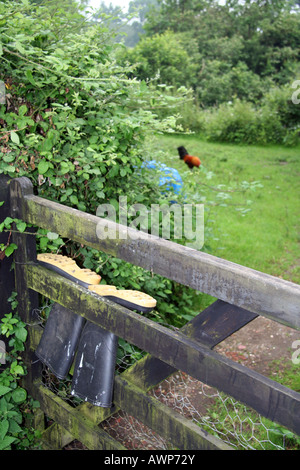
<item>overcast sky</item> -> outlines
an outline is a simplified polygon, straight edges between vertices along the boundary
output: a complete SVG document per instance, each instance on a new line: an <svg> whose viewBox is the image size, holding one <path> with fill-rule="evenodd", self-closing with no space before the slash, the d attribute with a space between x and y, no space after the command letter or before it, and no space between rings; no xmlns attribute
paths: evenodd
<svg viewBox="0 0 300 470"><path fill-rule="evenodd" d="M130 0L103 0L105 4L108 5L109 5L111 2L113 6L117 6L121 7L127 11ZM95 8L99 7L102 1L102 0L90 0L89 3L90 6L94 8ZM219 0L220 5L225 3L225 0Z"/></svg>
<svg viewBox="0 0 300 470"><path fill-rule="evenodd" d="M119 6L126 9L127 11L130 0L103 0L106 5L109 5L110 3L114 6ZM100 6L101 2L101 0L90 0L89 4L91 7L96 8Z"/></svg>

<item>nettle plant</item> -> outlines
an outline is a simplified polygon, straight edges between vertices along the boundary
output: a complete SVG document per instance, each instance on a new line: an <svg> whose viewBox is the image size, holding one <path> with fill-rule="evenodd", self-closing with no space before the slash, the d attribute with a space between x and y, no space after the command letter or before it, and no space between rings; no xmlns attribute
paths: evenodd
<svg viewBox="0 0 300 470"><path fill-rule="evenodd" d="M16 312L17 306L16 293L13 293L9 299L12 311L4 316L0 323L0 335L7 340L8 349L5 354L5 367L0 374L0 450L6 450L15 449L20 450L31 449L37 446L40 433L34 429L32 420L34 409L39 407L39 403L31 399L24 388L19 385L20 380L26 373L26 368L22 360L21 356L27 336L27 331L25 323L21 321Z"/></svg>

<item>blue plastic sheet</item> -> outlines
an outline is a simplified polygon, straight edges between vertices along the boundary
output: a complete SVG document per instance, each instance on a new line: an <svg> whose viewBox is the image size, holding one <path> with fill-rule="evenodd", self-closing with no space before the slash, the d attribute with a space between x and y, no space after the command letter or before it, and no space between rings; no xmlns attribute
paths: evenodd
<svg viewBox="0 0 300 470"><path fill-rule="evenodd" d="M141 166L147 168L154 169L158 169L162 173L159 178L159 186L165 186L164 189L168 191L173 190L174 193L178 195L181 191L183 186L183 182L181 177L179 173L176 169L169 167L162 163L152 160L150 161L146 162Z"/></svg>

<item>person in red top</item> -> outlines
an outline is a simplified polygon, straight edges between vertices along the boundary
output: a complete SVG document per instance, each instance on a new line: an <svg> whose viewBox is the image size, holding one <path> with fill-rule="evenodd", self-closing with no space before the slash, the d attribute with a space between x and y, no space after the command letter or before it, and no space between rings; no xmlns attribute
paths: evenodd
<svg viewBox="0 0 300 470"><path fill-rule="evenodd" d="M179 158L182 159L189 167L189 168L193 170L194 167L199 167L201 164L201 162L199 158L198 157L189 155L186 149L182 146L180 146L179 148L178 146Z"/></svg>

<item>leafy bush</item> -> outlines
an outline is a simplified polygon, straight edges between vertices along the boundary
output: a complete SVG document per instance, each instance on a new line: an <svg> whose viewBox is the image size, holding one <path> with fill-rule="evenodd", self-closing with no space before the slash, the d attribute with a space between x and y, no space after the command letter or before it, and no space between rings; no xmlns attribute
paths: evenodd
<svg viewBox="0 0 300 470"><path fill-rule="evenodd" d="M292 97L295 90L292 86L293 79L290 84L279 87L272 88L266 95L262 103L262 107L265 113L269 113L271 120L275 115L280 122L282 128L281 133L281 142L287 145L297 145L300 141L300 104L297 104L292 101Z"/></svg>
<svg viewBox="0 0 300 470"><path fill-rule="evenodd" d="M270 143L287 144L285 143L296 144L299 142L299 110L296 105L291 104L290 96L287 96L287 89L284 91L278 91L277 99L271 94L264 100L261 106L257 107L252 103L236 100L232 103L221 104L218 108L207 110L205 112L205 133L208 140L224 142L254 144L262 145Z"/></svg>
<svg viewBox="0 0 300 470"><path fill-rule="evenodd" d="M197 89L198 98L204 107L218 106L222 103L227 103L229 99L238 99L248 101L253 103L261 99L264 93L269 86L269 80L263 80L256 74L247 68L246 63L239 62L234 66L223 59L214 59L205 64L199 78Z"/></svg>
<svg viewBox="0 0 300 470"><path fill-rule="evenodd" d="M150 158L144 143L146 136L154 132L162 132L176 129L176 118L165 113L164 118L158 117L157 110L166 109L180 98L180 93L175 97L141 81L129 78L131 67L119 66L116 60L116 47L106 27L99 21L95 24L89 24L86 18L78 13L76 3L71 1L64 2L63 8L54 0L36 5L25 1L0 2L0 52L1 56L0 77L6 84L6 104L0 106L0 172L12 177L27 176L32 181L35 193L45 198L94 214L100 204L111 202L116 204L120 195L126 195L129 205L138 202L148 206L153 202L168 201L155 179L153 170L140 176L137 170L145 159ZM104 254L62 239L55 234L50 237L46 230L38 230L38 251L58 251L69 254L81 265L101 272L104 282L113 282L124 287L133 286L138 289L151 292L159 300L163 313L178 311L178 315L187 302L172 294L172 284L121 261L112 259Z"/></svg>
<svg viewBox="0 0 300 470"><path fill-rule="evenodd" d="M127 60L130 64L135 65L134 74L141 80L145 80L154 79L158 74L158 81L162 84L172 85L178 87L182 86L189 87L193 84L196 74L197 64L190 57L188 52L185 47L182 35L181 35L168 30L162 34L156 34L151 37L142 37L136 46L131 49L125 49L120 55L120 59L124 64Z"/></svg>
<svg viewBox="0 0 300 470"><path fill-rule="evenodd" d="M243 142L252 143L257 141L257 117L253 106L248 103L245 103L238 100L237 102L226 104L222 104L218 109L206 112L206 132L208 140L239 143Z"/></svg>
<svg viewBox="0 0 300 470"><path fill-rule="evenodd" d="M124 73L115 63L112 48L105 30L99 25L87 27L84 18L79 15L71 16L65 8L56 8L56 2L51 2L46 6L28 7L25 2L0 3L1 12L7 18L0 24L2 47L1 79L5 81L8 91L7 106L1 106L0 115L2 148L1 171L12 176L28 176L32 181L38 194L60 201L67 205L95 213L97 205L124 192L131 194L132 174L143 158L141 146L145 133L159 127L163 131L169 125L157 120L156 115L151 112L146 88L136 81L127 79Z"/></svg>

